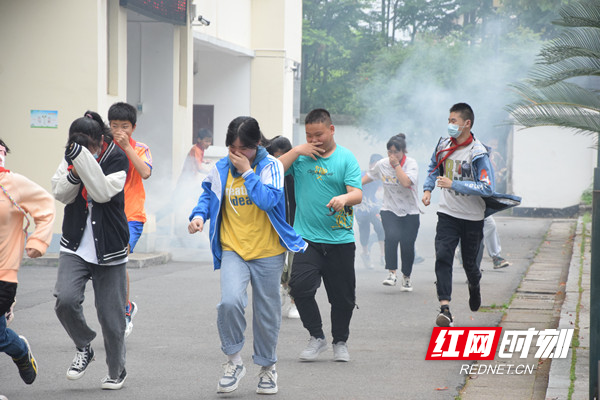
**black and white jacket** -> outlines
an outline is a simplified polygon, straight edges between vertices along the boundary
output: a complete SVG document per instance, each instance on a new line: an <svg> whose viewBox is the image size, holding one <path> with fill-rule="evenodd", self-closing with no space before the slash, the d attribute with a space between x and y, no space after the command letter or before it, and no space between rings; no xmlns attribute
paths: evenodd
<svg viewBox="0 0 600 400"><path fill-rule="evenodd" d="M67 150L64 159L59 166L52 179L52 188L55 198L65 204L60 245L75 252L79 246L87 222L88 212L87 199L82 196L84 186L92 203L92 213L91 218L95 249L99 264L113 263L127 257L127 249L129 238L128 222L124 210L124 186L129 166L128 158L120 148L111 141L98 163L86 147L73 143ZM70 164L77 172L78 178L71 172Z"/></svg>

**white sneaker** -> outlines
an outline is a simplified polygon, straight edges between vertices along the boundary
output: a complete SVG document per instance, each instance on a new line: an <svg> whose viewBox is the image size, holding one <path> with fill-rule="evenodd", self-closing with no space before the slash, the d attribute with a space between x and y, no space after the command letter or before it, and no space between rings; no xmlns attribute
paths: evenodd
<svg viewBox="0 0 600 400"><path fill-rule="evenodd" d="M126 312L126 323L125 338L126 338L131 334L133 327L133 323L132 321L136 314L138 310L138 306L135 302L131 301L130 303L131 305Z"/></svg>
<svg viewBox="0 0 600 400"><path fill-rule="evenodd" d="M300 317L299 313L295 304L293 303L292 303L288 312L287 317L287 318L292 319L299 319Z"/></svg>
<svg viewBox="0 0 600 400"><path fill-rule="evenodd" d="M312 336L311 336L308 343L307 347L302 351L299 357L300 361L314 361L318 356L322 352L326 350L328 346L325 340L320 338L318 339Z"/></svg>
<svg viewBox="0 0 600 400"><path fill-rule="evenodd" d="M350 360L350 358L346 342L341 342L336 343L333 344L334 361L345 362L351 361Z"/></svg>
<svg viewBox="0 0 600 400"><path fill-rule="evenodd" d="M256 391L256 393L261 394L275 394L278 392L277 381L277 373L274 365L267 367L262 367L258 375L259 381Z"/></svg>
<svg viewBox="0 0 600 400"><path fill-rule="evenodd" d="M404 291L411 292L413 289L411 282L410 277L404 276L403 274L402 280L401 291Z"/></svg>
<svg viewBox="0 0 600 400"><path fill-rule="evenodd" d="M245 376L246 370L243 364L238 365L234 364L230 361L223 364L224 373L218 383L217 393L227 393L232 392L236 390L239 384L240 379Z"/></svg>
<svg viewBox="0 0 600 400"><path fill-rule="evenodd" d="M388 286L395 286L397 282L397 277L395 273L390 272L388 276L382 283L383 285Z"/></svg>

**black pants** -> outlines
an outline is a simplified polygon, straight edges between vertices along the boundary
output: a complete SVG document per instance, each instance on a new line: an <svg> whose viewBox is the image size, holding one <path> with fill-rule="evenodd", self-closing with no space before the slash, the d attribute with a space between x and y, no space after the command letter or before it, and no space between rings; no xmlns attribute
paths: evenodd
<svg viewBox="0 0 600 400"><path fill-rule="evenodd" d="M478 285L481 278L481 273L477 261L477 257L483 236L483 220L477 221L473 221L456 218L443 213L437 212L438 220L436 230L435 244L436 258L435 266L437 294L439 300L451 300L452 286L452 277L454 253L460 239L463 265L469 284L474 285Z"/></svg>
<svg viewBox="0 0 600 400"><path fill-rule="evenodd" d="M4 315L10 308L14 301L16 295L17 289L17 283L2 281L0 281L0 316Z"/></svg>
<svg viewBox="0 0 600 400"><path fill-rule="evenodd" d="M420 224L420 218L418 214L400 217L390 211L382 210L381 215L383 225L385 233L385 268L389 270L398 270L398 245L400 245L401 255L401 271L407 278L411 276L415 255L415 244Z"/></svg>
<svg viewBox="0 0 600 400"><path fill-rule="evenodd" d="M307 241L309 245L304 253L296 253L293 262L291 279L289 283L290 289L290 294L294 299L304 327L309 331L310 335L318 338L324 336L321 315L315 297L316 292L323 280L331 308L331 318L333 343L346 342L349 336L349 326L355 304L355 293L356 281L354 268L355 248L355 243L339 244L326 244Z"/></svg>

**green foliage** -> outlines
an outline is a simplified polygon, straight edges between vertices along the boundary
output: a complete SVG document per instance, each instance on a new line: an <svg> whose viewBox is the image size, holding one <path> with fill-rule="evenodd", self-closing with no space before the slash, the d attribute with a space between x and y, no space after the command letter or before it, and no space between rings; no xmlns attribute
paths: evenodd
<svg viewBox="0 0 600 400"><path fill-rule="evenodd" d="M406 130L439 136L439 125L423 124L422 120L444 122L448 107L459 100L473 103L481 125L496 132L485 133L491 135L508 129L499 127L507 118L502 106L512 100L506 90L506 84L521 79L533 62L532 55L540 49L540 35L546 35L550 20L557 17L556 9L567 0L502 0L498 9L494 0L303 0L303 49L301 113L317 107L325 107L335 114L349 115L377 134L385 136L391 131ZM435 110L434 114L422 112Z"/></svg>
<svg viewBox="0 0 600 400"><path fill-rule="evenodd" d="M561 19L556 23L567 28L560 35L543 47L539 54L538 66L530 73L530 79L511 85L521 99L510 104L506 108L514 118L517 124L525 127L546 126L556 126L575 129L578 133L591 134L600 133L600 96L598 91L593 89L594 85L591 80L587 81L581 78L600 77L600 0L578 0L563 7L560 11Z"/></svg>
<svg viewBox="0 0 600 400"><path fill-rule="evenodd" d="M582 203L589 206L592 204L592 200L593 196L592 188L591 186L583 192L581 198L581 203Z"/></svg>
<svg viewBox="0 0 600 400"><path fill-rule="evenodd" d="M557 28L551 24L558 16L557 10L562 6L568 3L568 0L502 0L498 11L505 16L511 27L527 27L535 32L540 33L544 39L557 35Z"/></svg>
<svg viewBox="0 0 600 400"><path fill-rule="evenodd" d="M367 0L338 0L334 2L325 0L304 1L303 48L303 72L301 106L301 110L306 112L313 108L326 107L333 113L348 114L348 105L352 102L353 96L351 87L347 84L355 79L355 72L368 54L375 45L376 37L370 34L367 27L370 22L370 17L363 11L367 4Z"/></svg>
<svg viewBox="0 0 600 400"><path fill-rule="evenodd" d="M474 107L476 116L474 131L481 137L501 137L507 134L508 128L504 123L508 117L502 108L510 99L511 94L506 88L507 84L523 74L534 63L533 55L540 45L536 34L522 30L517 45L514 36L518 33L508 33L497 38L491 46L489 42L471 43L463 33L457 32L442 38L431 35L423 36L414 44L381 50L370 63L361 69L361 78L356 86L359 103L356 109L361 126L375 136L385 138L401 131L411 136L418 135L418 140L411 140L411 148L424 146L429 153L433 142L445 133L448 110L452 104L465 100Z"/></svg>

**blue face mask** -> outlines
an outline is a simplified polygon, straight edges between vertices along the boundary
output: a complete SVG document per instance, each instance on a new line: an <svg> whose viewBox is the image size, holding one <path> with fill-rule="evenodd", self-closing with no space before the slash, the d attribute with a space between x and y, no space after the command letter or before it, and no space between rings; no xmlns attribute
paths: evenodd
<svg viewBox="0 0 600 400"><path fill-rule="evenodd" d="M93 156L95 159L96 160L98 160L100 153L98 152L99 153L94 153Z"/></svg>
<svg viewBox="0 0 600 400"><path fill-rule="evenodd" d="M463 130L464 126L462 128L455 124L448 124L448 133L450 137L455 138L455 139L459 137Z"/></svg>

